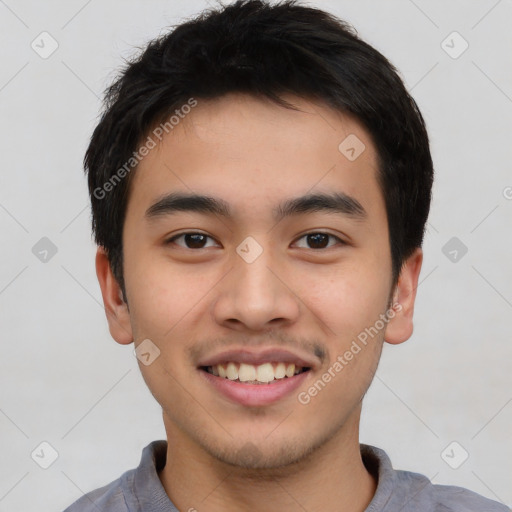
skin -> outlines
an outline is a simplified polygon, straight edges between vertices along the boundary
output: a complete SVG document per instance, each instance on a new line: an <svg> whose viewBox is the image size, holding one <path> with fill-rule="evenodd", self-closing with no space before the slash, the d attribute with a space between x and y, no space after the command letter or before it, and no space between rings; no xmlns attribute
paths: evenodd
<svg viewBox="0 0 512 512"><path fill-rule="evenodd" d="M389 238L384 200L376 178L376 150L368 133L356 119L305 99L287 96L301 111L288 110L267 101L238 93L210 101L201 101L140 164L133 177L123 233L124 273L128 305L124 303L103 248L98 249L96 266L112 338L122 345L149 339L162 351L151 365L139 365L147 385L162 408L168 443L167 462L159 477L169 497L180 510L216 511L255 510L346 512L364 511L375 493L376 481L363 464L359 449L359 425L362 400L375 374L384 341L393 345L406 341L413 332L413 310L423 254L419 247L404 264L396 287L392 284ZM199 359L235 347L281 347L310 356L319 366L310 372L298 391L272 405L249 407L230 402L206 383L197 367ZM311 192L342 191L358 199L368 213L364 221L335 213L315 212L283 219L276 224L271 215L272 208L285 199ZM148 220L144 212L164 194L175 191L202 193L229 201L235 215L231 221L214 215L184 212ZM305 391L347 351L358 334L373 325L388 309L390 298L399 305L391 321L305 406L296 399L299 391ZM367 147L357 159L351 162L337 148L349 134L355 134ZM249 235L264 249L251 265L237 254L236 247ZM193 231L208 235L197 248L183 237L171 244L165 243L172 235ZM327 248L313 247L304 234L320 232L340 237L328 239ZM316 356L313 347L320 347L323 358Z"/></svg>

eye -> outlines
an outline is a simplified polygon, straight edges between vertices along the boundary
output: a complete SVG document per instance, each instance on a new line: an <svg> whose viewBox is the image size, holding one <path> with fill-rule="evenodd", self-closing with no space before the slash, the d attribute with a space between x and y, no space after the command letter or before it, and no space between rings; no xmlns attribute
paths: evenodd
<svg viewBox="0 0 512 512"><path fill-rule="evenodd" d="M345 242L338 237L329 233L321 232L311 232L313 233L308 233L299 238L298 241L304 238L308 238L306 243L312 244L312 247L304 247L306 248L319 249L323 249L328 248L333 246L325 246L328 242L329 237L338 241L342 245L346 245Z"/></svg>
<svg viewBox="0 0 512 512"><path fill-rule="evenodd" d="M176 244L182 247L188 249L201 249L206 247L205 244L206 239L210 239L213 240L213 238L203 233L197 232L188 232L173 236L164 243L166 244L170 244L183 237L186 245Z"/></svg>
<svg viewBox="0 0 512 512"><path fill-rule="evenodd" d="M212 237L200 232L186 232L174 236L165 242L167 244L175 243L179 246L186 249L202 249L208 247L205 243L207 239L214 240ZM329 238L333 239L339 242L340 245L346 245L346 243L338 237L329 233L323 232L312 232L304 235L297 240L300 240L306 238L308 243L312 246L304 248L319 249L324 249L332 247L334 245L328 245ZM183 238L185 245L176 243L176 240L180 239Z"/></svg>

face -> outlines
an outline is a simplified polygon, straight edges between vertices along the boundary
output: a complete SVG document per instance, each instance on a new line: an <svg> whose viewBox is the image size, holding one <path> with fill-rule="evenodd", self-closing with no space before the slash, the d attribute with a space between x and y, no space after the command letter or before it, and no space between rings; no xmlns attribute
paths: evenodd
<svg viewBox="0 0 512 512"><path fill-rule="evenodd" d="M355 119L297 97L286 97L302 110L294 111L244 95L231 95L212 101L202 101L142 160L133 177L123 232L124 273L128 305L113 305L109 317L112 335L120 343L150 344L161 352L149 365L138 362L146 383L163 410L167 435L218 460L245 467L277 467L299 461L343 431L357 424L362 400L376 369L385 335L398 344L411 334L400 311L389 311L392 290L390 249L385 204L377 180L376 151L368 134ZM116 285L100 269L98 273L105 301ZM207 196L216 202L176 200L178 194ZM351 134L349 148L341 144ZM420 270L416 265L412 282Z"/></svg>

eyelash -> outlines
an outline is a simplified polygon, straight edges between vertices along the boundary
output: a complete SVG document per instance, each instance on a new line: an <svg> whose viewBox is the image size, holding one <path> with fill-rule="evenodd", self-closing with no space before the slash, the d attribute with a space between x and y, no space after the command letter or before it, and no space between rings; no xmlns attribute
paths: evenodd
<svg viewBox="0 0 512 512"><path fill-rule="evenodd" d="M341 245L346 245L348 244L338 237L330 233L319 231L314 231L303 234L296 240L299 240L310 235L315 235L317 234L326 235L337 240ZM165 245L169 245L179 238L180 238L186 235L202 235L213 240L214 238L201 232L185 232L174 236L169 239L165 241ZM180 247L188 250L197 251L205 248L196 249L180 246ZM310 249L314 251L318 251L328 249L334 247L332 246L320 249Z"/></svg>

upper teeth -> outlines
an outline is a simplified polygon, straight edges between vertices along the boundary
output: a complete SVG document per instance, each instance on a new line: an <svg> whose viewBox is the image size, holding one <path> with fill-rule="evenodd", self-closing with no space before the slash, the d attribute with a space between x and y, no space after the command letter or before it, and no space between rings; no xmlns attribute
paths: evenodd
<svg viewBox="0 0 512 512"><path fill-rule="evenodd" d="M207 368L215 375L232 380L239 379L241 382L256 381L264 383L270 382L276 379L281 379L285 377L291 377L301 371L301 367L296 367L294 363L287 364L282 362L276 363L267 362L257 366L249 364L243 363L228 362L227 364L219 364Z"/></svg>

